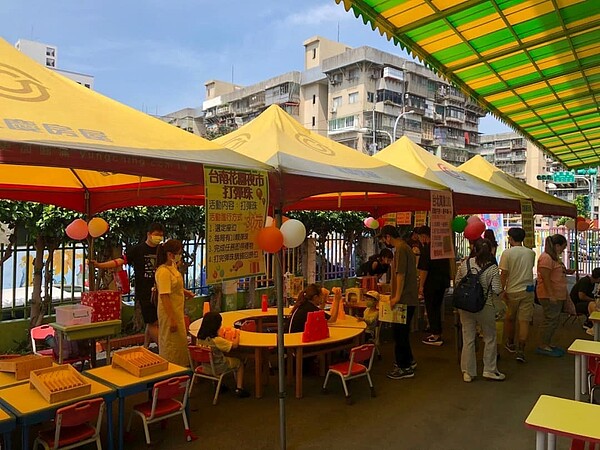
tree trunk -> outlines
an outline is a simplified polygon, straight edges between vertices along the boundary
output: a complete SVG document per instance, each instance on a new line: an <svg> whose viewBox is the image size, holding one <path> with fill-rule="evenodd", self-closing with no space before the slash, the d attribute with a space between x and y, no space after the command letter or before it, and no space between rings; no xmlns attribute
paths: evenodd
<svg viewBox="0 0 600 450"><path fill-rule="evenodd" d="M32 295L30 303L31 312L30 317L30 323L32 328L41 324L44 315L42 309L42 299L41 295L42 281L42 276L44 264L44 258L45 241L42 236L37 236L35 243L35 259L34 259Z"/></svg>

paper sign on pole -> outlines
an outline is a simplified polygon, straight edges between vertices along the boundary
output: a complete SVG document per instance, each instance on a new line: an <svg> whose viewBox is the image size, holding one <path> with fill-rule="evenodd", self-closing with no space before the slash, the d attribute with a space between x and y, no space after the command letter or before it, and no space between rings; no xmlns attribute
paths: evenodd
<svg viewBox="0 0 600 450"><path fill-rule="evenodd" d="M266 171L254 170L244 170L205 166L204 171L205 193L205 210L207 249L207 266L206 275L207 285L230 279L237 279L266 273L263 253L256 243L256 237L260 229L264 227L269 199L268 175Z"/></svg>
<svg viewBox="0 0 600 450"><path fill-rule="evenodd" d="M451 228L451 223L453 216L453 210L452 193L448 191L431 191L431 207L430 218L431 240L431 259L437 259L454 258L453 235Z"/></svg>
<svg viewBox="0 0 600 450"><path fill-rule="evenodd" d="M414 227L418 227L421 226L426 225L427 215L427 211L415 211L414 216Z"/></svg>
<svg viewBox="0 0 600 450"><path fill-rule="evenodd" d="M526 233L524 242L523 243L524 246L530 248L535 248L535 241L534 236L535 232L534 228L533 211L532 200L520 200L521 205L522 227Z"/></svg>
<svg viewBox="0 0 600 450"><path fill-rule="evenodd" d="M396 221L397 225L410 225L412 222L412 213L410 212L400 212L396 213Z"/></svg>

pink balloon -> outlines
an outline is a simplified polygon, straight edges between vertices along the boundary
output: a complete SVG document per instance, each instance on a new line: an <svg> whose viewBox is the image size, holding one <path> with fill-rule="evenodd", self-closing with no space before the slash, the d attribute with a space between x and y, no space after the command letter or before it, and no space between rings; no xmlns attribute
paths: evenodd
<svg viewBox="0 0 600 450"><path fill-rule="evenodd" d="M82 240L87 238L88 234L88 226L86 222L82 219L76 219L68 225L65 230L67 236L74 240Z"/></svg>
<svg viewBox="0 0 600 450"><path fill-rule="evenodd" d="M369 217L365 219L364 219L363 223L367 228L371 228L371 225L372 223L375 219L373 217Z"/></svg>

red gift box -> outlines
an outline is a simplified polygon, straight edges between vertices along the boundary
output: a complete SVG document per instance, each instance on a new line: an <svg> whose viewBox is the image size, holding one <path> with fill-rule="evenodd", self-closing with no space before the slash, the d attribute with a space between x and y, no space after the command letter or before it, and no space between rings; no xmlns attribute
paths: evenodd
<svg viewBox="0 0 600 450"><path fill-rule="evenodd" d="M117 291L93 291L82 293L81 304L92 307L91 322L99 322L111 320L119 320L121 317L121 293Z"/></svg>

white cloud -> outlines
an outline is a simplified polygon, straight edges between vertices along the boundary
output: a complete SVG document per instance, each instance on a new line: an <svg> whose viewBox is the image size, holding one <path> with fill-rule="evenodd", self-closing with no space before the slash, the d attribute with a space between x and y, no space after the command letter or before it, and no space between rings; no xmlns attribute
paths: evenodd
<svg viewBox="0 0 600 450"><path fill-rule="evenodd" d="M327 23L344 21L354 19L352 15L347 13L342 6L333 3L329 4L325 4L313 7L312 9L307 9L300 12L294 13L286 17L284 21L286 24L298 26L316 26Z"/></svg>

